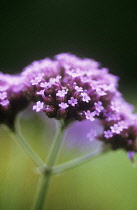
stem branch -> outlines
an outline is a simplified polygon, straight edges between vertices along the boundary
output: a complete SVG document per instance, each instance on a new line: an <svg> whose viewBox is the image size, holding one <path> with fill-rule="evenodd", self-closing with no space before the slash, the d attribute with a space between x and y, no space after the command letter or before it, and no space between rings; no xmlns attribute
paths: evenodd
<svg viewBox="0 0 137 210"><path fill-rule="evenodd" d="M97 149L97 150L88 154L84 155L83 156L67 162L54 167L53 166L52 173L55 174L61 173L65 171L76 167L87 162L88 161L92 159L90 158L95 158L97 157L104 152L102 149Z"/></svg>
<svg viewBox="0 0 137 210"><path fill-rule="evenodd" d="M27 142L21 131L20 124L21 115L20 114L16 117L15 126L15 131L12 130L7 127L8 126L3 125L3 127L8 133L11 137L11 138L15 140L18 145L20 145L20 146L31 159L34 163L38 165L38 167L43 168L47 167L46 166L46 164L44 162L35 152Z"/></svg>
<svg viewBox="0 0 137 210"><path fill-rule="evenodd" d="M50 150L47 160L47 167L43 174L41 175L40 180L38 186L38 191L36 197L36 202L33 209L36 210L42 210L43 208L44 202L46 199L47 192L49 183L52 173L52 167L55 162L58 155L60 149L61 143L64 127L61 123L62 122L58 122L60 123L58 127L57 135L56 135Z"/></svg>

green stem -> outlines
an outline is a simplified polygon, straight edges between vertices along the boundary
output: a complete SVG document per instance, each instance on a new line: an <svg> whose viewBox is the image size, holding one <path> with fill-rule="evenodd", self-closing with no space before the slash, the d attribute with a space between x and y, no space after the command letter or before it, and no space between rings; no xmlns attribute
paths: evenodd
<svg viewBox="0 0 137 210"><path fill-rule="evenodd" d="M44 202L45 202L48 189L49 182L51 177L51 173L46 173L48 174L43 174L41 175L38 183L38 187L36 197L34 201L34 205L32 209L35 210L42 210L43 208Z"/></svg>
<svg viewBox="0 0 137 210"><path fill-rule="evenodd" d="M103 149L99 149L95 151L88 154L84 155L83 156L67 162L54 167L53 166L52 173L55 174L61 173L65 171L76 167L87 162L88 161L92 159L90 158L95 158L104 153L104 150Z"/></svg>
<svg viewBox="0 0 137 210"><path fill-rule="evenodd" d="M9 133L17 142L24 150L27 154L39 167L41 173L40 178L38 185L38 189L33 210L42 210L45 202L49 184L50 180L52 174L57 174L65 171L78 166L86 162L92 158L94 158L103 153L106 151L104 147L95 151L78 158L54 167L53 166L56 160L60 150L62 140L63 132L66 127L63 121L58 121L58 126L57 133L51 147L51 149L47 158L47 166L41 159L33 150L26 140L22 134L20 127L20 115L16 117L15 128L15 132L11 131L8 127L3 127L7 129Z"/></svg>
<svg viewBox="0 0 137 210"><path fill-rule="evenodd" d="M55 162L58 155L60 149L61 143L64 127L64 125L60 122L58 130L52 145L47 160L47 167L44 173L41 175L40 180L38 186L38 191L36 197L36 201L34 205L34 210L42 210L43 208L44 202L46 199L47 192L49 183L52 173L52 167Z"/></svg>
<svg viewBox="0 0 137 210"><path fill-rule="evenodd" d="M41 159L35 152L27 142L25 138L22 134L20 126L20 121L21 117L19 114L16 119L15 126L15 132L9 129L7 126L3 125L3 127L7 132L8 130L8 133L11 137L12 138L16 141L16 143L20 145L21 147L25 152L31 159L34 163L38 165L38 167L42 168L46 168L46 164Z"/></svg>

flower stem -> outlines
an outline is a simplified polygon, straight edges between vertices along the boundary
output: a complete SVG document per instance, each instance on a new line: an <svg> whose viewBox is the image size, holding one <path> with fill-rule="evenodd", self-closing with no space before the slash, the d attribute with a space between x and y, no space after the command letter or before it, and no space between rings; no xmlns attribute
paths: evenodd
<svg viewBox="0 0 137 210"><path fill-rule="evenodd" d="M8 126L3 125L3 127L11 137L11 138L15 140L18 145L20 145L20 146L30 158L39 168L44 168L42 167L46 168L46 164L44 162L35 152L27 142L21 131L20 124L21 115L19 114L16 119L15 124L15 131L12 130L8 128Z"/></svg>
<svg viewBox="0 0 137 210"><path fill-rule="evenodd" d="M38 183L38 187L36 197L34 201L34 205L32 209L33 210L42 210L43 208L44 203L46 199L46 196L48 189L49 182L51 177L51 173L46 173L48 174L42 174L40 178Z"/></svg>
<svg viewBox="0 0 137 210"><path fill-rule="evenodd" d="M67 170L74 168L80 165L85 163L90 160L92 159L90 158L95 158L104 153L105 151L102 149L97 149L97 150L88 154L84 155L83 156L67 162L54 167L53 166L52 173L55 174L56 174L64 172Z"/></svg>
<svg viewBox="0 0 137 210"><path fill-rule="evenodd" d="M57 134L55 137L55 138L51 147L51 149L47 158L47 167L43 174L41 175L40 180L38 184L38 191L36 197L36 201L34 205L34 210L42 210L43 208L44 203L46 199L47 192L49 183L52 173L52 167L55 162L59 152L61 144L62 136L63 136L64 126L60 120L59 124Z"/></svg>

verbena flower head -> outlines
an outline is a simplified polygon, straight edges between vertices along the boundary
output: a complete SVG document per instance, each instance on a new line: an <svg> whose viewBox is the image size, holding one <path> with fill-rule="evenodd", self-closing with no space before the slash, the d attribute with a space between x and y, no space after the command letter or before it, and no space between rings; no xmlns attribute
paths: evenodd
<svg viewBox="0 0 137 210"><path fill-rule="evenodd" d="M54 60L47 58L43 60L33 62L32 64L25 68L21 75L24 77L26 88L26 95L29 100L35 102L33 109L37 112L42 111L49 117L58 119L62 119L66 122L70 121L87 119L93 121L97 118L101 120L104 127L104 133L96 138L98 138L108 144L112 145L112 149L125 148L130 154L134 154L131 152L137 150L136 141L137 134L136 115L132 113L134 108L124 100L121 94L117 89L119 78L109 73L107 68L102 68L99 63L93 60L84 58L82 59L70 54L65 53L57 55ZM134 155L129 155L130 157Z"/></svg>
<svg viewBox="0 0 137 210"><path fill-rule="evenodd" d="M43 111L47 116L56 118L57 119L64 119L65 121L90 119L93 120L97 117L103 117L103 114L107 105L116 93L118 96L117 89L116 91L117 85L118 77L109 74L107 68L100 68L99 63L93 60L89 59L81 59L73 55L65 53L57 55L53 61L48 58L42 60L33 62L32 64L25 68L21 75L24 77L26 88L26 94L30 101L36 102L33 109L37 111ZM107 96L107 104L104 101ZM110 99L108 99L108 93Z"/></svg>
<svg viewBox="0 0 137 210"><path fill-rule="evenodd" d="M1 86L0 95L0 110L17 110L18 111L24 107L29 102L33 102L35 103L32 109L36 111L45 113L48 117L57 119L58 120L63 119L66 124L71 121L79 120L80 121L86 119L92 121L96 119L101 119L104 130L102 134L96 137L105 143L110 144L113 149L123 148L128 151L128 157L132 160L134 152L137 152L137 123L136 125L137 118L136 114L133 114L133 107L124 100L120 92L117 90L119 78L109 73L107 68L102 68L99 63L93 60L85 58L82 59L67 53L57 55L53 60L47 58L39 61L35 61L24 69L20 75L16 76L5 75L1 74L0 77L0 88ZM21 104L22 99L26 103ZM17 108L18 104L20 104L19 108ZM91 132L89 136L92 136Z"/></svg>

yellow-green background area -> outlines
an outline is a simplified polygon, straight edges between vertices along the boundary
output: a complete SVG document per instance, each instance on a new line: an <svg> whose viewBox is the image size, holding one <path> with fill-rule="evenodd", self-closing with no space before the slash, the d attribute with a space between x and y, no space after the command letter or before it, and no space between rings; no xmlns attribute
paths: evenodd
<svg viewBox="0 0 137 210"><path fill-rule="evenodd" d="M90 161L83 165L59 175L53 176L50 184L47 201L45 208L47 210L80 210L78 209L87 210L137 210L137 168L135 164L133 165L127 158L127 154L123 151L118 151L110 152L95 159ZM39 175L38 175L35 164L30 160L22 150L9 136L1 127L0 130L0 210L30 210L34 199ZM54 134L54 129L51 128L52 124L42 121L40 117L36 115L22 119L22 131L29 142L37 152L44 160L49 150L51 140ZM67 160L72 159L80 155L80 152L69 148L64 148L61 153L59 158L58 163ZM137 157L135 157L135 162L137 161Z"/></svg>

